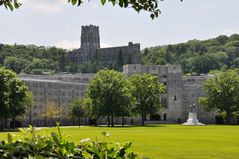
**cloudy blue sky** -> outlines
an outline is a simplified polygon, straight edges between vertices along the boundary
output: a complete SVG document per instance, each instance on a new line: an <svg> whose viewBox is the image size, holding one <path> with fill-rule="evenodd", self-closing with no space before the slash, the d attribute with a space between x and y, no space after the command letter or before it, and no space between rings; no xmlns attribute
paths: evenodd
<svg viewBox="0 0 239 159"><path fill-rule="evenodd" d="M79 7L74 7L67 3L67 0L20 0L23 4L20 9L11 12L6 10L0 6L0 43L9 44L32 44L48 46L55 46L70 49L80 47L80 38L81 26L92 24L100 26L101 47L105 47L126 45L130 41L140 43L142 48L159 45L163 45L173 43L179 43L187 41L191 39L206 39L215 37L222 34L229 35L233 33L239 33L239 0L185 0L181 3L180 0L165 0L159 2L159 7L162 13L157 19L151 20L148 13L142 12L138 14L130 8L124 9L117 7L113 7L109 4L103 7L100 5L99 0L85 0L83 5Z"/></svg>

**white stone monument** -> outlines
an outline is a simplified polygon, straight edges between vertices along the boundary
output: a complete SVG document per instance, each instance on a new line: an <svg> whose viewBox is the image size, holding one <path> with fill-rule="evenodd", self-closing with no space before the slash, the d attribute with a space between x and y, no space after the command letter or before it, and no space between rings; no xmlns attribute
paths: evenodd
<svg viewBox="0 0 239 159"><path fill-rule="evenodd" d="M197 116L195 112L196 105L194 104L193 103L190 107L191 109L189 113L189 115L187 121L188 122L186 122L181 125L192 126L200 126L204 125L204 124L198 121Z"/></svg>

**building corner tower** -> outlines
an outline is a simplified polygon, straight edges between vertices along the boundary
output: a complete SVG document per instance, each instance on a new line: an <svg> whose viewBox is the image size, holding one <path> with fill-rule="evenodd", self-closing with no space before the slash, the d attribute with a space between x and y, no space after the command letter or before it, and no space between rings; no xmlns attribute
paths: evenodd
<svg viewBox="0 0 239 159"><path fill-rule="evenodd" d="M98 26L90 25L86 26L82 26L81 31L81 48L89 50L87 49L99 49L100 47L100 43L99 28Z"/></svg>

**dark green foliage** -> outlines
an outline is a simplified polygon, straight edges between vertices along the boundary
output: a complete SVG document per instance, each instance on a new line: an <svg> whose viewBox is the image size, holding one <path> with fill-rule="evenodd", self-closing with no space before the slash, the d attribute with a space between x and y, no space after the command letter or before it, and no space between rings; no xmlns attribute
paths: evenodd
<svg viewBox="0 0 239 159"><path fill-rule="evenodd" d="M158 8L158 1L156 0L118 0L120 1L112 0L108 0L113 6L117 5L122 8L128 8L128 7L132 8L137 12L139 12L143 10L148 12L150 13L150 17L153 19L159 15L161 13L159 9ZM0 6L3 5L4 5L7 10L8 8L11 10L12 10L15 8L19 8L21 5L18 0L0 0ZM83 2L83 0L68 0L68 3L70 3L73 5L75 5L80 6ZM101 4L105 6L106 0L101 0Z"/></svg>
<svg viewBox="0 0 239 159"><path fill-rule="evenodd" d="M126 159L139 159L143 157L141 157L130 150L131 143L127 143L123 145L113 143L105 141L105 138L109 136L109 133L103 132L102 135L104 135L104 141L91 141L91 139L82 139L80 145L77 145L72 142L67 140L65 136L62 134L58 123L57 129L57 133L53 133L50 135L38 135L35 128L30 126L27 130L20 129L25 135L18 140L14 141L12 135L8 134L8 142L2 141L0 144L0 158L3 159L26 158L24 159L31 158L36 158L41 159L45 158L58 159L70 158L87 159L89 158L94 159L104 159L102 158L117 159L123 158Z"/></svg>
<svg viewBox="0 0 239 159"><path fill-rule="evenodd" d="M32 98L30 96L30 92L24 82L19 79L18 78L15 73L7 69L3 68L0 67L0 119L1 129L5 128L4 127L4 119L5 121L9 118L13 119L13 123L15 123L15 117L19 115L24 115L25 111L31 102Z"/></svg>
<svg viewBox="0 0 239 159"><path fill-rule="evenodd" d="M149 12L150 13L150 17L153 19L159 15L161 13L159 9L158 8L158 1L156 0L118 0L120 1L114 0L108 0L113 6L117 5L122 8L133 8L136 12L145 11ZM83 2L83 0L69 0L67 1L73 5L75 5L80 6ZM101 0L101 4L104 5L107 1L105 0Z"/></svg>
<svg viewBox="0 0 239 159"><path fill-rule="evenodd" d="M1 45L0 54L0 65L2 65L16 72L17 73L26 72L24 73L37 74L50 74L59 72L66 71L66 50L61 49L53 47L49 47L51 48L40 46L40 47L32 45L18 45L14 44L16 45Z"/></svg>
<svg viewBox="0 0 239 159"><path fill-rule="evenodd" d="M173 45L169 45L158 47L147 48L142 51L142 56L141 60L143 64L181 64L183 69L184 73L194 73L192 72L200 73L207 73L211 70L217 69L218 70L234 68L239 68L238 62L239 52L239 34L234 34L229 37L224 35L219 36L216 38L203 41L195 40L191 40L185 43L177 44Z"/></svg>
<svg viewBox="0 0 239 159"><path fill-rule="evenodd" d="M132 91L132 95L135 99L135 105L134 112L135 112L141 115L142 119L142 126L144 126L144 121L145 117L149 114L152 114L158 111L161 107L160 95L164 92L164 88L163 84L160 84L157 76L154 76L150 74L136 74L132 76L129 79L133 87Z"/></svg>
<svg viewBox="0 0 239 159"><path fill-rule="evenodd" d="M91 114L92 107L92 103L90 99L88 98L84 98L80 99L77 99L73 101L69 104L70 109L71 107L71 112L70 114L72 117L77 119L79 127L81 124L81 118L85 117L85 119L89 118ZM86 121L85 125L87 125L87 120L84 121Z"/></svg>
<svg viewBox="0 0 239 159"><path fill-rule="evenodd" d="M96 74L95 78L91 80L90 84L87 91L87 97L89 97L92 101L92 113L96 118L102 116L107 116L108 118L108 124L111 123L111 126L114 126L114 117L117 116L128 116L130 113L133 99L131 95L131 87L130 82L126 80L124 75L122 73L112 70L101 70ZM111 117L111 121L109 121L110 116Z"/></svg>
<svg viewBox="0 0 239 159"><path fill-rule="evenodd" d="M210 110L212 109L216 110L220 113L225 113L227 118L227 121L230 125L231 121L232 115L234 115L238 116L239 108L239 74L238 69L234 70L229 70L225 72L216 72L217 76L212 77L207 80L204 85L205 87L206 96L200 98L200 104L204 106L205 108Z"/></svg>
<svg viewBox="0 0 239 159"><path fill-rule="evenodd" d="M3 5L4 5L4 6L7 10L9 8L12 12L14 8L19 8L21 5L22 4L17 1L19 0L0 0L0 6Z"/></svg>

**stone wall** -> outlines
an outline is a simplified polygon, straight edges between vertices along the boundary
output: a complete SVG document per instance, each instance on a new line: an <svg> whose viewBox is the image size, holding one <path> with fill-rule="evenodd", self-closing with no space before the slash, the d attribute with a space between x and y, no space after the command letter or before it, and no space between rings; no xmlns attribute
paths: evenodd
<svg viewBox="0 0 239 159"><path fill-rule="evenodd" d="M200 122L205 123L215 123L215 112L209 112L205 111L203 107L198 103L198 99L203 96L205 95L204 87L203 85L205 80L209 78L209 76L204 75L202 76L197 76L187 77L183 77L183 116L183 120L186 121L188 114L190 110L190 104L191 106L194 102L196 105L196 113L198 118Z"/></svg>
<svg viewBox="0 0 239 159"><path fill-rule="evenodd" d="M199 120L205 123L215 123L214 119L215 117L215 112L208 112L203 109L198 103L198 98L204 95L203 82L210 77L205 76L182 77L182 71L180 65L167 65L163 66L159 65L150 65L133 64L129 65L124 65L123 70L124 74L129 77L130 76L137 73L150 73L158 76L160 80L166 87L166 92L161 96L161 100L164 107L158 114L159 114L162 120L173 123L181 123L186 121L188 114L190 110L190 106L193 102L198 106L197 113Z"/></svg>
<svg viewBox="0 0 239 159"><path fill-rule="evenodd" d="M88 87L90 79L92 79L93 75L65 75L59 76L61 75L49 76L38 76L38 77L30 75L29 76L25 75L25 76L20 78L27 84L34 97L34 106L31 110L27 112L24 118L23 125L26 126L29 124L30 112L32 119L32 124L39 126L45 126L45 121L47 126L51 123L49 119L44 120L44 116L47 110L47 107L51 104L55 105L62 109L62 113L60 114L61 124L64 125L71 125L71 119L70 112L69 103L76 99L85 97L86 91Z"/></svg>
<svg viewBox="0 0 239 159"><path fill-rule="evenodd" d="M188 114L190 110L190 105L194 103L197 105L197 110L196 112L200 121L204 123L214 123L215 112L207 112L200 106L197 99L205 94L203 84L206 79L211 77L205 75L203 76L182 77L182 71L180 65L167 65L163 66L159 65L150 65L132 64L128 64L123 67L123 73L128 77L134 74L139 73L150 73L158 76L159 80L164 84L166 88L166 92L162 94L161 99L163 106L162 110L160 112L156 112L160 117L160 121L167 123L181 123L186 121ZM94 74L59 74L57 75L20 75L20 78L28 85L34 96L35 100L35 105L32 110L31 113L34 125L35 124L38 126L43 126L45 122L43 116L47 103L52 102L56 103L60 107L64 110L61 116L61 121L62 125L67 125L72 124L71 119L69 115L69 109L68 104L73 100L77 98L83 98L85 94L90 81L94 76ZM28 125L29 114L30 112L27 112L24 121L23 125ZM100 123L104 124L105 120L101 119ZM127 124L131 120L129 117ZM135 124L139 124L138 123L135 119ZM116 120L120 122L120 118Z"/></svg>

